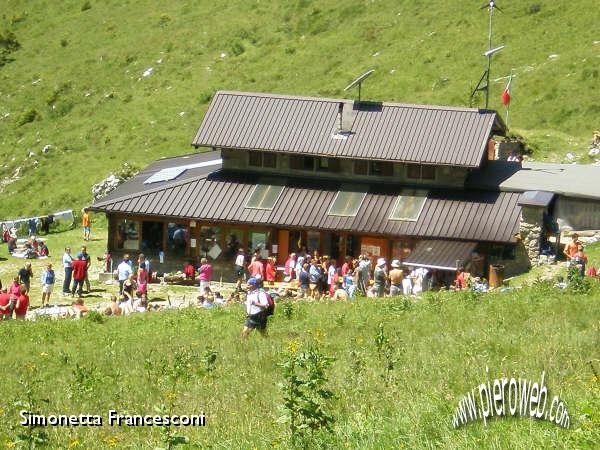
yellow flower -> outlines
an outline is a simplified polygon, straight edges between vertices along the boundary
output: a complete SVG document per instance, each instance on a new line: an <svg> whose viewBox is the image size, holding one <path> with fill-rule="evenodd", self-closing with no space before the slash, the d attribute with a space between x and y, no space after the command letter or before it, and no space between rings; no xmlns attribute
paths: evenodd
<svg viewBox="0 0 600 450"><path fill-rule="evenodd" d="M80 444L80 442L78 438L72 438L69 443L68 448L75 448L79 446Z"/></svg>
<svg viewBox="0 0 600 450"><path fill-rule="evenodd" d="M14 448L16 444L14 441L6 440L5 443L4 442L6 448Z"/></svg>
<svg viewBox="0 0 600 450"><path fill-rule="evenodd" d="M292 354L296 354L298 351L300 347L300 343L297 341L293 340L288 343L288 347L287 348L288 352Z"/></svg>
<svg viewBox="0 0 600 450"><path fill-rule="evenodd" d="M596 375L592 375L591 380L592 383L594 383L598 381L598 377L597 379Z"/></svg>
<svg viewBox="0 0 600 450"><path fill-rule="evenodd" d="M41 351L40 356L44 357L48 356L48 353L44 352L42 352Z"/></svg>
<svg viewBox="0 0 600 450"><path fill-rule="evenodd" d="M116 436L112 436L104 439L106 443L112 447L116 447L119 441L119 438Z"/></svg>
<svg viewBox="0 0 600 450"><path fill-rule="evenodd" d="M166 393L166 398L169 400L175 400L177 398L177 394L175 392L171 391Z"/></svg>

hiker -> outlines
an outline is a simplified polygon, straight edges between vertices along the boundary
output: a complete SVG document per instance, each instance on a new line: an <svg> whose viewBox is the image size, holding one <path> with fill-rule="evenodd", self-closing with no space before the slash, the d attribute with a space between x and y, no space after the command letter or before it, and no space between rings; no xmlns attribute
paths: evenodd
<svg viewBox="0 0 600 450"><path fill-rule="evenodd" d="M350 298L346 290L344 290L343 285L341 279L339 279L336 283L336 287L331 297L333 301L334 300L346 301Z"/></svg>
<svg viewBox="0 0 600 450"><path fill-rule="evenodd" d="M11 319L12 312L10 308L10 296L9 294L5 292L1 292L0 295L0 321L7 320Z"/></svg>
<svg viewBox="0 0 600 450"><path fill-rule="evenodd" d="M193 261L188 261L186 265L184 267L183 272L185 275L187 280L194 280L195 278L195 268L192 262Z"/></svg>
<svg viewBox="0 0 600 450"><path fill-rule="evenodd" d="M86 277L87 273L87 263L84 258L83 254L79 254L77 260L72 261L73 275L73 284L71 294L74 298L76 290L79 297L83 296L82 295L83 287Z"/></svg>
<svg viewBox="0 0 600 450"><path fill-rule="evenodd" d="M71 249L68 247L66 247L63 255L62 260L63 265L65 274L63 284L63 294L65 295L70 294L70 288L72 277L72 268L71 263L72 265L73 258L71 254Z"/></svg>
<svg viewBox="0 0 600 450"><path fill-rule="evenodd" d="M110 304L104 311L104 314L108 315L117 316L121 315L121 311L118 305L117 298L115 295L111 295Z"/></svg>
<svg viewBox="0 0 600 450"><path fill-rule="evenodd" d="M374 283L371 290L375 297L382 297L384 296L387 277L386 268L386 262L385 258L378 258L375 269L374 274Z"/></svg>
<svg viewBox="0 0 600 450"><path fill-rule="evenodd" d="M250 277L259 280L261 284L264 279L264 266L260 260L260 256L253 256L249 265L247 269L249 273Z"/></svg>
<svg viewBox="0 0 600 450"><path fill-rule="evenodd" d="M576 267L581 277L585 276L585 269L588 259L586 255L584 254L584 250L583 246L580 242L577 247L577 252L573 255L570 263L575 267Z"/></svg>
<svg viewBox="0 0 600 450"><path fill-rule="evenodd" d="M90 239L90 233L91 229L90 225L91 223L87 208L86 207L83 211L82 217L83 237L84 241L89 241Z"/></svg>
<svg viewBox="0 0 600 450"><path fill-rule="evenodd" d="M389 273L390 285L390 296L399 296L402 292L402 284L403 272L400 268L400 263L398 259L394 259L391 264L392 269Z"/></svg>
<svg viewBox="0 0 600 450"><path fill-rule="evenodd" d="M50 296L53 290L54 285L55 281L55 273L52 267L51 263L47 265L46 270L42 273L41 277L42 293L42 300L41 298L42 307L49 305Z"/></svg>
<svg viewBox="0 0 600 450"><path fill-rule="evenodd" d="M21 286L20 293L14 308L15 316L16 319L25 319L26 315L29 305L29 300L28 291L25 286Z"/></svg>
<svg viewBox="0 0 600 450"><path fill-rule="evenodd" d="M39 257L49 257L49 250L47 246L44 241L40 241L39 244L37 252Z"/></svg>
<svg viewBox="0 0 600 450"><path fill-rule="evenodd" d="M413 284L411 276L409 271L402 272L404 276L402 280L402 285L403 295L408 296L412 295Z"/></svg>
<svg viewBox="0 0 600 450"><path fill-rule="evenodd" d="M205 287L210 287L212 276L212 265L208 262L207 258L202 258L200 267L198 271L199 273L199 287L200 293L204 292Z"/></svg>
<svg viewBox="0 0 600 450"><path fill-rule="evenodd" d="M348 299L353 299L355 295L356 287L356 285L354 281L354 269L350 268L347 272L343 277L343 282L344 288L348 294Z"/></svg>
<svg viewBox="0 0 600 450"><path fill-rule="evenodd" d="M298 273L299 289L299 295L297 296L301 297L307 298L310 294L310 280L309 267L308 263L304 263L304 264Z"/></svg>
<svg viewBox="0 0 600 450"><path fill-rule="evenodd" d="M369 282L371 261L367 254L359 256L358 273L358 288L365 296L367 293L367 287Z"/></svg>
<svg viewBox="0 0 600 450"><path fill-rule="evenodd" d="M296 263L296 254L292 252L288 257L285 262L284 267L284 281L287 282L291 281L294 277L294 271Z"/></svg>
<svg viewBox="0 0 600 450"><path fill-rule="evenodd" d="M267 263L265 269L265 279L269 284L270 286L274 286L274 285L276 278L276 260L274 257L271 257L267 258Z"/></svg>
<svg viewBox="0 0 600 450"><path fill-rule="evenodd" d="M565 247L563 253L566 257L569 262L573 257L574 257L578 250L578 245L580 244L578 233L577 235L576 233L572 235L572 240L569 244L565 245Z"/></svg>
<svg viewBox="0 0 600 450"><path fill-rule="evenodd" d="M253 277L252 277L247 280L247 285L246 308L247 318L240 337L243 339L247 338L250 333L253 329L257 329L263 337L267 337L267 330L266 330L268 318L267 313L267 308L269 307L269 303L266 292L259 288L259 280Z"/></svg>
<svg viewBox="0 0 600 450"><path fill-rule="evenodd" d="M86 285L87 293L91 292L91 289L89 279L89 269L91 265L91 258L89 254L88 255L86 246L82 246L81 249L80 254L77 256L82 255L84 260L86 261L86 268L85 279L84 281Z"/></svg>
<svg viewBox="0 0 600 450"><path fill-rule="evenodd" d="M88 310L86 306L84 304L84 299L80 297L78 299L74 301L71 305L70 310L72 317L76 318L77 319L81 318Z"/></svg>
<svg viewBox="0 0 600 450"><path fill-rule="evenodd" d="M244 264L245 266L245 256L244 249L240 247L237 253L234 264L234 274L236 281L236 289L240 289L244 279L245 273Z"/></svg>
<svg viewBox="0 0 600 450"><path fill-rule="evenodd" d="M30 262L27 262L24 267L20 269L18 273L19 281L22 284L26 287L27 292L29 292L30 288L31 276L32 278L33 274L32 267Z"/></svg>
<svg viewBox="0 0 600 450"><path fill-rule="evenodd" d="M117 267L117 277L119 284L119 294L122 294L124 282L128 279L132 272L131 264L130 266L129 261L129 255L125 254L122 261Z"/></svg>
<svg viewBox="0 0 600 450"><path fill-rule="evenodd" d="M147 297L147 292L148 274L144 267L140 266L138 270L137 277L137 290L136 292L139 297Z"/></svg>

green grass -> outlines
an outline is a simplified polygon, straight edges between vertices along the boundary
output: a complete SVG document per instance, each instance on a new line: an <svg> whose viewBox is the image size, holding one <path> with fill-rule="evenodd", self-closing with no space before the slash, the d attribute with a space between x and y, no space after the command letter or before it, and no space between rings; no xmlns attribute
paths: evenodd
<svg viewBox="0 0 600 450"><path fill-rule="evenodd" d="M174 398L176 414L206 413L207 427L179 430L189 441L185 448L291 448L286 426L280 423L282 396L277 384L284 380L278 363L282 361L292 342L300 344L300 351L314 344L322 353L335 357L327 385L336 395L326 406L336 420L331 433L317 432L309 442L312 448L593 448L600 438L600 382L594 379L589 360L600 370L598 308L599 290L588 296L572 296L539 287L506 294L492 294L479 297L447 294L405 303L402 299L362 300L352 303L299 303L288 320L280 311L271 319L269 339L253 336L244 343L238 338L244 316L241 306L209 311L193 309L110 319L1 324L0 339L12 345L1 347L3 385L8 386L0 400L0 443L12 442L20 431L16 401L25 399L22 379L42 413L106 414L108 410L151 415L154 407ZM450 419L461 396L488 379L505 376L538 379L544 370L550 395L558 395L567 405L572 424L569 430L526 418L493 418L486 427L479 421L454 430ZM159 428L100 427L46 428L51 448L64 448L77 439L83 448L153 448L161 445ZM386 382L384 362L377 357L375 338L379 323L383 323L397 362ZM169 387L164 370L178 361L183 361L184 378L175 388ZM213 371L207 371L206 351L218 354Z"/></svg>
<svg viewBox="0 0 600 450"><path fill-rule="evenodd" d="M457 0L349 2L298 0L282 2L228 0L171 2L129 1L43 1L5 0L0 29L13 32L21 47L9 55L15 60L0 68L0 174L2 182L0 217L41 213L89 203L91 186L127 161L141 167L159 157L185 153L215 89L230 89L321 96L348 96L341 90L357 75L373 67L377 73L364 85L363 98L418 103L465 105L484 68L483 51L487 44L487 12L478 9L479 4ZM594 90L598 82L596 28L593 0L558 1L542 0L527 2L508 2L495 19L495 41L508 47L494 58L493 79L503 76L516 69L510 127L532 140L533 158L561 161L569 150L586 162L585 150L599 112ZM505 80L492 82L491 106L498 109ZM15 168L21 167L20 179L11 183ZM151 66L154 72L146 78L141 74ZM47 154L40 153L46 143L52 146Z"/></svg>
<svg viewBox="0 0 600 450"><path fill-rule="evenodd" d="M206 413L206 428L177 430L189 440L183 448L291 448L288 428L281 422L283 398L278 385L285 380L279 364L296 345L300 352L312 345L336 360L327 372L327 387L336 394L326 407L335 420L331 433L319 431L306 444L313 448L592 448L600 438L600 382L595 379L590 363L600 372L600 319L597 306L600 296L598 283L588 295L575 295L538 283L533 287L482 296L452 293L429 295L417 300L390 299L372 300L363 299L350 303L293 303L290 309L281 304L270 322L268 340L253 335L247 343L238 340L244 316L241 305L211 311L188 309L117 318L88 317L80 321L3 322L0 327L0 341L11 344L0 347L0 375L6 388L0 399L0 445L11 446L22 433L18 413L29 389L37 411L46 414L106 414L110 408L123 413L154 414L154 407L174 402L174 414ZM479 421L455 430L450 422L460 397L488 379L503 377L538 379L543 370L551 396L558 395L567 405L571 421L570 430L524 418L494 418L486 427ZM66 448L77 443L79 448L153 448L163 446L160 428L103 427L43 428L48 435L48 448ZM47 236L54 263L58 264L62 246L78 247L81 242L81 228ZM89 251L93 258L104 251L106 224L94 217ZM394 368L387 374L385 358L378 357L375 338L381 323L389 340ZM195 289L152 286L151 297L192 295ZM85 301L91 304L105 300L117 287L93 283L95 293ZM44 261L34 261L33 304L39 304L38 275ZM23 261L7 260L0 265L2 281ZM592 263L598 264L600 244L586 247ZM168 380L174 366L184 375L174 387ZM207 363L208 354L218 355L214 367Z"/></svg>

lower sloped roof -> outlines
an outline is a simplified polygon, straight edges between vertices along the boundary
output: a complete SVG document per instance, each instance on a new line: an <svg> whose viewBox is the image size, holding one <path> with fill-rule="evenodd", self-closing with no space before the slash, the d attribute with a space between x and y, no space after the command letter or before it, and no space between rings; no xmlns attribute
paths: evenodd
<svg viewBox="0 0 600 450"><path fill-rule="evenodd" d="M328 210L341 186L339 183L310 180L280 180L285 186L271 210L246 208L246 202L259 179L249 174L216 172L182 180L163 183L158 187L152 189L133 180L126 186L113 192L110 197L94 203L90 209L105 212L192 219L219 222L260 224L293 228L305 228L388 235L428 237L432 238L500 242L515 242L521 208L517 205L520 193L475 191L430 191L418 219L414 221L389 219L402 188L398 186L362 186L366 195L356 215L352 217L328 215ZM141 191L131 192L131 186L139 186Z"/></svg>
<svg viewBox="0 0 600 450"><path fill-rule="evenodd" d="M417 243L415 248L407 259L403 261L403 265L410 266L424 267L443 270L456 270L463 265L470 257L477 245L475 242L448 241L442 240L425 240Z"/></svg>

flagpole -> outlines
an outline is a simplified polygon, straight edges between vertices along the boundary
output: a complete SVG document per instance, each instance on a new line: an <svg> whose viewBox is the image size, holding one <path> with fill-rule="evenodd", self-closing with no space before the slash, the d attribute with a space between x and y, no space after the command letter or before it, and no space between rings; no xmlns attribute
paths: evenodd
<svg viewBox="0 0 600 450"><path fill-rule="evenodd" d="M506 124L507 132L509 129L509 124L510 106L510 100L506 106ZM513 73L513 69L511 69L509 80L510 86L511 89L512 87L512 81ZM509 94L510 96L510 91Z"/></svg>

